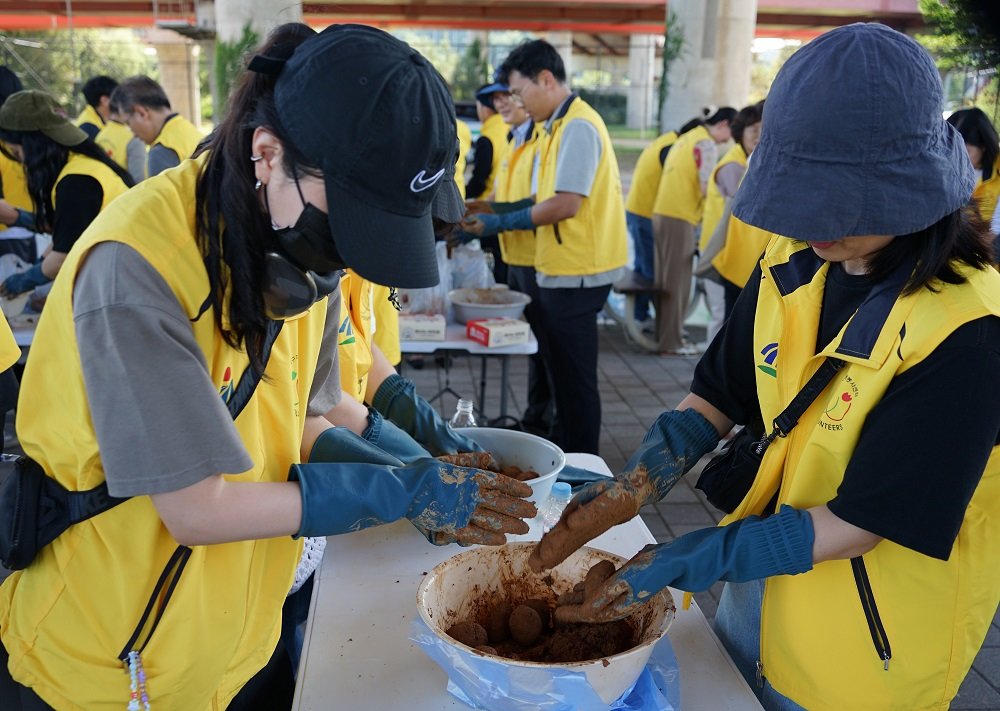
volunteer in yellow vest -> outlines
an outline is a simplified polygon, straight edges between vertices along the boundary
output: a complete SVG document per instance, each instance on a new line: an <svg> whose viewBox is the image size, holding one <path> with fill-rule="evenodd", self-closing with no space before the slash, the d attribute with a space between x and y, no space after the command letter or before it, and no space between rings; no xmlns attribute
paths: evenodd
<svg viewBox="0 0 1000 711"><path fill-rule="evenodd" d="M466 122L461 119L456 119L456 124L459 147L455 171L456 176L455 181L460 193L463 198L465 197L465 174L467 162L467 158L472 146L472 139L471 130Z"/></svg>
<svg viewBox="0 0 1000 711"><path fill-rule="evenodd" d="M628 194L625 203L627 228L633 245L634 255L634 272L652 286L654 278L654 250L652 224L653 207L667 155L679 136L702 124L700 117L688 122L677 131L668 131L660 135L644 148L635 165ZM651 299L647 294L641 293L636 296L634 315L636 321L641 323L650 318Z"/></svg>
<svg viewBox="0 0 1000 711"><path fill-rule="evenodd" d="M27 183L23 165L10 154L10 150L0 144L0 254L14 253L26 262L33 263L37 260L39 249L35 235L35 224L32 201L28 192ZM0 107L9 96L23 89L20 79L9 68L0 66Z"/></svg>
<svg viewBox="0 0 1000 711"><path fill-rule="evenodd" d="M699 237L699 273L704 263L729 262L736 260L735 253L739 252L750 265L756 265L766 243L756 245L751 242L739 242L719 244L728 234L728 213L726 209L735 194L746 169L747 161L760 139L760 125L763 109L763 101L740 109L731 123L731 133L735 143L718 162L709 179ZM704 277L702 281L711 318L707 331L707 340L711 341L719 331L739 292L739 287L721 277L712 278ZM723 221L722 234L715 236L716 230ZM718 240L710 245L713 239Z"/></svg>
<svg viewBox="0 0 1000 711"><path fill-rule="evenodd" d="M978 173L977 184L973 195L983 219L988 223L992 221L1000 195L1000 139L996 130L985 113L981 109L973 107L956 111L949 116L948 120L962 135L973 167Z"/></svg>
<svg viewBox="0 0 1000 711"><path fill-rule="evenodd" d="M388 457L356 459L374 447L323 419L312 407L333 405L341 393L336 358L337 293L339 271L347 264L368 278L422 288L437 280L430 202L444 190L458 211L458 191L441 177L455 156L454 119L445 82L415 50L375 28L338 24L294 47L278 41L237 80L228 111L204 153L123 196L94 223L67 261L65 278L57 280L33 344L18 410L17 435L26 453L66 487L79 491L106 481L111 495L132 498L70 528L0 585L0 692L3 698L67 709L123 709L130 701L165 709L266 708L236 694L278 651L279 617L305 537L344 533L403 518L459 541L488 541L526 527L520 519L535 508L519 498L531 488L497 475L426 461L405 467ZM361 140L374 115L394 127L378 143ZM376 80L359 90L357 75L397 77L392 87ZM414 192L410 182L437 174L435 184ZM156 603L155 620L143 619L147 604ZM265 377L252 389L255 371ZM228 409L246 400L238 415ZM359 100L342 101L351 90Z"/></svg>
<svg viewBox="0 0 1000 711"><path fill-rule="evenodd" d="M54 279L75 242L98 214L133 184L129 174L115 163L79 128L66 119L61 108L49 94L35 90L26 90L11 95L0 109L0 138L23 164L33 205L36 226L52 234L52 245L45 255L26 271L9 276L0 287L0 293L12 295L33 289Z"/></svg>
<svg viewBox="0 0 1000 711"><path fill-rule="evenodd" d="M658 499L737 422L773 434L748 493L718 528L701 530L641 551L581 605L555 611L558 620L619 618L667 585L694 592L726 580L715 622L720 638L766 709L948 709L988 631L1000 598L1000 363L1000 274L990 268L992 238L968 204L976 181L960 134L941 118L942 90L935 64L919 43L883 25L858 23L833 30L807 43L782 66L769 92L760 141L733 204L733 214L748 224L774 233L760 267L696 369L691 395L659 418L621 476L578 495L566 516L534 553L542 568L556 563L559 538L582 536L580 511L625 497L621 521ZM827 374L826 385L810 394L797 425L778 417L816 372Z"/></svg>
<svg viewBox="0 0 1000 711"><path fill-rule="evenodd" d="M600 398L597 387L597 318L613 283L623 274L627 256L627 234L622 193L616 158L605 124L597 112L568 88L564 65L555 47L541 39L521 44L507 58L501 68L514 99L520 102L536 124L543 124L534 170L535 204L499 214L473 214L466 229L488 235L511 230L535 230L535 266L540 308L540 350L552 379L556 408L552 438L567 451L598 453L601 413Z"/></svg>
<svg viewBox="0 0 1000 711"><path fill-rule="evenodd" d="M146 177L152 177L190 157L203 137L201 131L187 119L172 110L169 100L161 86L149 77L135 76L123 80L113 95L114 102L127 118L126 122L136 137L142 140L149 147L147 156Z"/></svg>
<svg viewBox="0 0 1000 711"><path fill-rule="evenodd" d="M112 100L110 113L107 123L94 140L117 163L128 171L136 183L140 182L145 178L147 149L145 143L133 134L127 124L127 115L123 113L118 105Z"/></svg>
<svg viewBox="0 0 1000 711"><path fill-rule="evenodd" d="M730 123L737 113L733 108L723 107L707 118L704 125L695 128L677 140L668 154L653 206L653 224L656 285L660 290L657 303L657 338L661 353L673 355L693 355L698 351L684 335L683 326L689 304L694 253L696 249L696 229L701 222L708 182L718 160L718 145L730 141Z"/></svg>
<svg viewBox="0 0 1000 711"><path fill-rule="evenodd" d="M90 78L82 87L82 92L87 103L83 112L77 117L75 124L85 132L89 138L95 139L100 130L108 123L110 112L110 98L113 92L118 85L117 81L108 76L101 75Z"/></svg>

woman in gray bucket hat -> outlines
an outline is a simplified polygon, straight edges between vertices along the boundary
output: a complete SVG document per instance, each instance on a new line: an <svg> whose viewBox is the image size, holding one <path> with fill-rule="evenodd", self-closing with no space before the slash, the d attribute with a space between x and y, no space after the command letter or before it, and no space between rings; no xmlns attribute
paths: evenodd
<svg viewBox="0 0 1000 711"><path fill-rule="evenodd" d="M765 449L750 485L735 496L734 509L717 528L700 530L640 552L582 604L556 609L562 620L607 620L622 617L666 585L694 592L727 580L716 618L717 633L767 709L947 709L972 663L1000 601L1000 309L1000 276L991 267L990 235L969 202L974 182L962 137L941 118L941 84L931 58L915 41L880 24L857 24L833 30L805 45L778 72L764 111L762 138L733 204L735 217L774 234L731 316L698 365L691 392L675 409L660 416L621 475L580 493L534 553L539 568L555 565L568 551L658 499L738 422L754 434L734 439ZM619 513L588 529L586 514L604 506Z"/></svg>

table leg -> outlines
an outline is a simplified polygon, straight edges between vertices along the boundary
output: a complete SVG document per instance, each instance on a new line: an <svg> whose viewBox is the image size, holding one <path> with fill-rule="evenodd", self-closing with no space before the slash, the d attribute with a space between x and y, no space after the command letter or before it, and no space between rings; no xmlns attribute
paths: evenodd
<svg viewBox="0 0 1000 711"><path fill-rule="evenodd" d="M500 356L501 364L501 382L500 405L500 419L507 417L507 403L509 379L509 356Z"/></svg>
<svg viewBox="0 0 1000 711"><path fill-rule="evenodd" d="M485 410L486 383L487 381L487 355L483 355L481 358L481 368L479 388L479 397L478 408L483 418L486 419Z"/></svg>

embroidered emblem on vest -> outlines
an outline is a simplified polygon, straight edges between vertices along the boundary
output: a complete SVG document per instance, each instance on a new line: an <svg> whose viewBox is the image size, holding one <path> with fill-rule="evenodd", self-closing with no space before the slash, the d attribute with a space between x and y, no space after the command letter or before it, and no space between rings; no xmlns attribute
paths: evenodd
<svg viewBox="0 0 1000 711"><path fill-rule="evenodd" d="M778 343L774 342L765 346L760 352L764 359L764 364L758 364L758 369L772 377L776 377L776 368L774 365L778 352Z"/></svg>
<svg viewBox="0 0 1000 711"><path fill-rule="evenodd" d="M353 331L353 327L349 315L344 318L337 332L340 334L340 340L338 341L338 345L346 345L355 343L355 337Z"/></svg>
<svg viewBox="0 0 1000 711"><path fill-rule="evenodd" d="M232 379L232 373L231 368L227 366L225 370L222 384L219 389L220 395L224 403L228 404L232 397L234 392L234 385Z"/></svg>

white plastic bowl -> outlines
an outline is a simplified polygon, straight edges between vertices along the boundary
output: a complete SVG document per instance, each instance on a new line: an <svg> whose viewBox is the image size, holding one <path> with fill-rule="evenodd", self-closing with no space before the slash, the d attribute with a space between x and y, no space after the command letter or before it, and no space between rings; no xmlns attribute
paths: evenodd
<svg viewBox="0 0 1000 711"><path fill-rule="evenodd" d="M476 621L476 611L488 609L492 599L504 599L504 590L512 590L517 599L539 598L552 600L552 596L571 590L574 584L583 580L590 567L603 560L609 560L619 568L625 561L623 557L589 547L580 549L560 565L542 575L534 573L526 562L535 543L513 543L497 547L478 547L458 554L436 566L423 580L417 591L417 607L422 620L445 643L524 670L524 674L512 674L509 678L539 681L530 670L564 669L585 674L590 685L606 704L610 704L635 683L647 663L655 645L665 634L675 615L674 602L668 589L660 592L628 619L638 628L640 642L636 647L616 655L595 660L569 663L543 663L512 660L474 650L448 636L445 631L459 621ZM481 700L486 702L497 690L483 688Z"/></svg>
<svg viewBox="0 0 1000 711"><path fill-rule="evenodd" d="M565 454L557 445L538 436L519 431L500 428L479 427L457 428L457 431L473 440L494 456L502 467L513 466L537 472L539 477L526 482L531 486L533 493L529 499L539 507L546 501L559 473L565 464Z"/></svg>
<svg viewBox="0 0 1000 711"><path fill-rule="evenodd" d="M462 288L449 291L448 298L453 307L456 322L464 324L471 320L489 318L520 318L526 305L531 302L531 296L505 287L488 289L472 288Z"/></svg>

